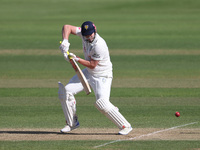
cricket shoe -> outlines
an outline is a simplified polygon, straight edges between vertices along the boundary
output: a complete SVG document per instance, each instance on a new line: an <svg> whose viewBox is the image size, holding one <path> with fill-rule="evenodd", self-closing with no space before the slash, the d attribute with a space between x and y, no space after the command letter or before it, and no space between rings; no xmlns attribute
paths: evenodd
<svg viewBox="0 0 200 150"><path fill-rule="evenodd" d="M121 135L125 135L129 134L132 130L132 127L125 127L127 128L122 128L124 129L120 130L118 134Z"/></svg>
<svg viewBox="0 0 200 150"><path fill-rule="evenodd" d="M67 133L79 127L80 125L78 120L75 125L71 127L68 125L67 125L62 129L59 131L62 133Z"/></svg>

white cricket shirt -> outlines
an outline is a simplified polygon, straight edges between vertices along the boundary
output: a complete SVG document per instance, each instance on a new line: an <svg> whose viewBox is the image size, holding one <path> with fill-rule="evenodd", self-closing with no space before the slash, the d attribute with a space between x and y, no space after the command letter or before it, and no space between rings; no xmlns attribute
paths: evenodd
<svg viewBox="0 0 200 150"><path fill-rule="evenodd" d="M93 69L87 68L88 71L91 75L99 77L113 77L112 68L112 64L110 60L110 57L108 48L106 43L105 40L96 33L96 35L94 41L91 43L85 41L82 36L81 32L81 28L79 27L77 27L76 34L80 37L82 38L82 43L85 60L86 60L90 61L92 57L93 60L99 60L99 62L97 66Z"/></svg>

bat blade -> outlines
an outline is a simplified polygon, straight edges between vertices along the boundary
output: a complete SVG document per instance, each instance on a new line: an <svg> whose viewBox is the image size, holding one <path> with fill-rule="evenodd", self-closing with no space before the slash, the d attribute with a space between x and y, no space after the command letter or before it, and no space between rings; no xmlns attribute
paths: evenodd
<svg viewBox="0 0 200 150"><path fill-rule="evenodd" d="M76 73L84 88L84 90L88 96L91 92L91 89L87 80L85 76L80 68L74 59L70 59L70 64L71 62L72 66L74 69Z"/></svg>

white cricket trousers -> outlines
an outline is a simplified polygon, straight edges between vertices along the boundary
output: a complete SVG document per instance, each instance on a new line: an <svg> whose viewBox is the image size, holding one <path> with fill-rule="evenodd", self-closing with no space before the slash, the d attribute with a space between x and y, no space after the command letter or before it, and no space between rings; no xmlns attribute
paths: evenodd
<svg viewBox="0 0 200 150"><path fill-rule="evenodd" d="M101 112L109 119L118 126L119 129L122 129L127 127L131 127L130 123L125 119L119 111L117 107L110 103L110 94L111 88L112 78L106 77L95 77L89 74L89 73L86 68L82 70L94 92L96 97L96 101L95 105L100 112ZM74 75L69 82L65 87L66 91L71 93L74 95L84 90L84 89L77 75Z"/></svg>
<svg viewBox="0 0 200 150"><path fill-rule="evenodd" d="M95 94L96 98L96 100L101 99L109 100L110 98L110 93L111 89L112 79L111 77L95 77L89 74L88 70L86 68L82 70L84 74ZM69 82L65 87L66 91L72 93L74 95L84 90L84 89L77 75L76 75L72 77Z"/></svg>

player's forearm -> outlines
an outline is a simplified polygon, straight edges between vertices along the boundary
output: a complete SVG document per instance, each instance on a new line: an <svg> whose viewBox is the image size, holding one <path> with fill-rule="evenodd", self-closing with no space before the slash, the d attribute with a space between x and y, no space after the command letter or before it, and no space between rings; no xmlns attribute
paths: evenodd
<svg viewBox="0 0 200 150"><path fill-rule="evenodd" d="M98 62L93 60L91 61L89 61L79 58L78 62L84 66L89 68L92 69L93 69L97 66Z"/></svg>

